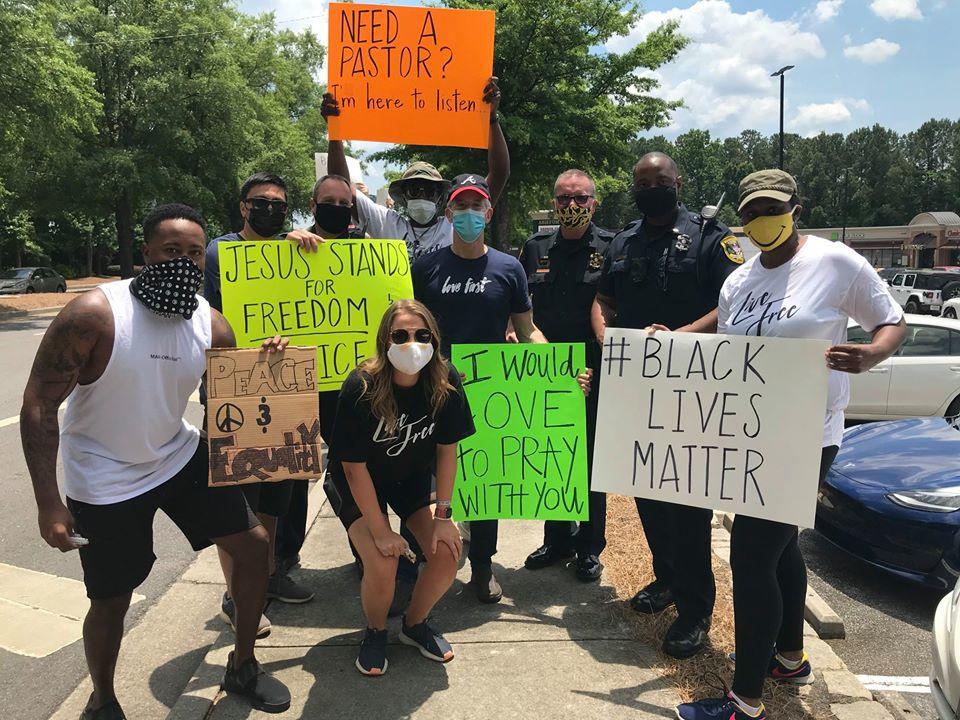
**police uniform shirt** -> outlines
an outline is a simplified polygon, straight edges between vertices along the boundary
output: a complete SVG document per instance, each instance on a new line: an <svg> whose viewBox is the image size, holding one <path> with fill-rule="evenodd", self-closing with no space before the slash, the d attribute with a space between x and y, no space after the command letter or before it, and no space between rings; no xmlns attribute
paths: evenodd
<svg viewBox="0 0 960 720"><path fill-rule="evenodd" d="M640 329L656 323L674 329L697 320L717 307L720 290L726 278L743 263L743 254L737 239L725 225L715 221L707 222L681 204L674 225L661 228L648 227L642 219L629 224L614 239L609 248L598 287L598 294L614 299L616 314L611 326Z"/></svg>
<svg viewBox="0 0 960 720"><path fill-rule="evenodd" d="M591 223L583 237L578 240L564 239L559 229L535 234L525 243L519 258L527 275L532 301L534 322L550 342L586 342L587 364L594 367L599 361L600 352L590 321L592 305L609 245L616 234Z"/></svg>

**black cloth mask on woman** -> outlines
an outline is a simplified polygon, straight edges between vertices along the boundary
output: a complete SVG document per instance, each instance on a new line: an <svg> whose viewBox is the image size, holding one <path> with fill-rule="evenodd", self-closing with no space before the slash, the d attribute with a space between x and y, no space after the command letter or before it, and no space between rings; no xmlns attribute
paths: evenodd
<svg viewBox="0 0 960 720"><path fill-rule="evenodd" d="M202 286L203 274L195 262L185 255L175 259L145 266L140 273L130 284L130 290L134 297L151 311L163 317L173 317L179 315L189 320L199 305L197 294Z"/></svg>
<svg viewBox="0 0 960 720"><path fill-rule="evenodd" d="M326 232L336 237L340 237L346 234L350 224L351 216L351 207L332 203L317 203L314 212L314 218L317 226Z"/></svg>

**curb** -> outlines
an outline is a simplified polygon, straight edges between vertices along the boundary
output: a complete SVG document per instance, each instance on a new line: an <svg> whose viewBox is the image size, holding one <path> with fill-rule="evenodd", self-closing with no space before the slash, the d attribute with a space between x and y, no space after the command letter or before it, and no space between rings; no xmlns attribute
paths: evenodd
<svg viewBox="0 0 960 720"><path fill-rule="evenodd" d="M820 679L825 683L830 706L830 713L837 720L906 720L901 713L891 714L887 705L874 696L847 667L845 663L823 639L808 618L811 611L811 597L808 592L804 638L805 650ZM714 534L712 542L714 554L729 564L729 534L734 517L727 513L716 513L715 518L715 527L727 529L726 534ZM813 592L822 605L819 609L830 607Z"/></svg>
<svg viewBox="0 0 960 720"><path fill-rule="evenodd" d="M805 607L804 618L813 628L821 639L845 639L846 634L844 621L814 589L808 585ZM722 524L729 534L732 529L734 516L729 513L718 513Z"/></svg>
<svg viewBox="0 0 960 720"><path fill-rule="evenodd" d="M204 720L208 718L222 694L221 683L229 653L233 646L234 632L224 628L209 647L200 664L167 716L167 720ZM307 528L306 533L310 533L326 502L326 497L323 491L323 474L310 490L308 497Z"/></svg>

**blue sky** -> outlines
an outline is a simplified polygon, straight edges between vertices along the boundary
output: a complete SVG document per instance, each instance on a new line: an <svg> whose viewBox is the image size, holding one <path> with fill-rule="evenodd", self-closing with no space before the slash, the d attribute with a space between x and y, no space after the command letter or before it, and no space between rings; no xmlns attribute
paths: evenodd
<svg viewBox="0 0 960 720"><path fill-rule="evenodd" d="M671 136L692 128L708 129L716 137L728 137L748 128L774 133L778 125L778 83L768 74L786 64L797 66L786 76L786 128L805 135L821 132L844 132L876 122L902 132L912 130L930 118L960 119L960 62L956 58L960 20L960 0L685 0L645 0L645 14L627 37L614 39L608 46L612 51L626 50L666 19L679 19L681 32L692 41L675 61L653 74L662 82L658 94L673 99L683 99L687 107L677 111L664 133ZM326 39L325 1L307 5L300 0L238 0L240 9L252 13L273 11L277 20L322 16L284 24L295 29L310 27ZM366 181L372 192L383 184L382 168L368 164ZM360 142L361 149L383 147Z"/></svg>

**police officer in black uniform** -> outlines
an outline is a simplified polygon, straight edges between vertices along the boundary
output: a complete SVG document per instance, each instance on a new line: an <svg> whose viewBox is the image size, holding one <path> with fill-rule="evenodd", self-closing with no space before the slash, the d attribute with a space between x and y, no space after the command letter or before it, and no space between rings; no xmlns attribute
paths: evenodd
<svg viewBox="0 0 960 720"><path fill-rule="evenodd" d="M629 224L616 236L609 249L599 285L593 319L596 336L601 339L605 326L640 329L659 324L672 330L715 332L719 292L726 277L744 262L741 247L728 228L714 220L706 220L677 201L682 184L675 161L663 153L648 153L634 167L633 195L643 218ZM711 565L711 510L637 498L636 503L653 558L655 580L636 594L630 603L636 612L655 614L676 603L679 616L668 631L663 644L664 653L681 660L699 652L706 643L715 599L715 583Z"/></svg>
<svg viewBox="0 0 960 720"><path fill-rule="evenodd" d="M594 370L594 379L598 378L601 350L592 328L591 313L598 283L608 247L615 234L593 224L592 218L598 204L594 181L582 170L567 170L558 177L555 186L554 206L560 225L560 229L538 232L526 242L519 258L527 273L532 300L534 321L549 341L586 343L586 365ZM604 493L589 492L589 520L580 524L566 521L546 521L543 545L526 558L525 565L528 569L541 569L577 554L576 577L585 583L600 580L603 568L598 558L605 546L606 497ZM588 474L591 470L599 394L595 386L586 401Z"/></svg>

